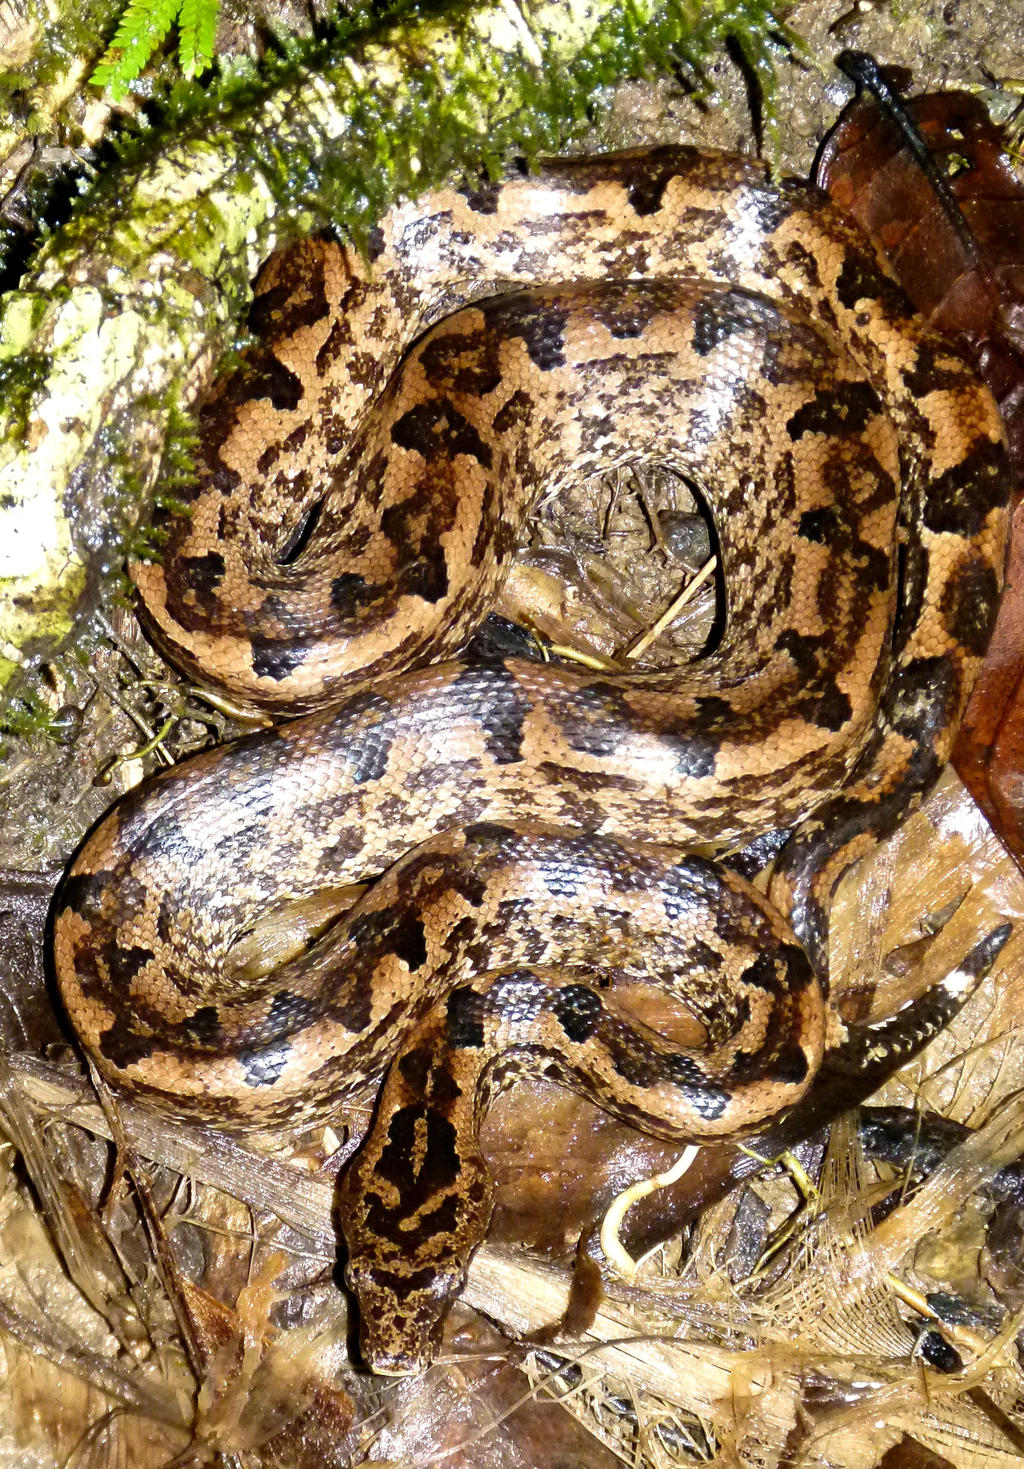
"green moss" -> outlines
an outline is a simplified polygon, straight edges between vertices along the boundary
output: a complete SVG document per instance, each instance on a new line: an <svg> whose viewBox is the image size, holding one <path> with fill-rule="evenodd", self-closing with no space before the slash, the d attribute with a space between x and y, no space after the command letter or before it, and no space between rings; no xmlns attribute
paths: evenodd
<svg viewBox="0 0 1024 1469"><path fill-rule="evenodd" d="M193 484L195 479L195 452L198 445L198 437L192 417L175 400L170 407L156 490L152 498L152 514L149 519L134 525L125 534L122 544L124 562L158 560L166 541L165 518L170 515L179 516L190 512L188 501L181 498L183 492ZM131 495L131 487L122 482L122 489ZM131 590L126 576L123 590Z"/></svg>
<svg viewBox="0 0 1024 1469"><path fill-rule="evenodd" d="M652 18L639 19L633 6L621 5L570 62L547 59L543 68L531 68L501 51L462 45L465 70L441 74L429 56L418 57L402 31L353 33L346 49L335 46L308 60L317 65L348 121L343 147L331 150L312 128L303 137L301 109L290 115L283 104L278 126L253 136L250 157L286 218L325 217L360 242L392 201L444 181L453 171L483 162L492 173L512 148L529 159L564 146L591 126L603 90L621 77L663 73L683 64L699 90L702 62L734 37L757 67L766 111L774 117L774 75L770 67L778 24L770 5L750 0L745 5L669 3L656 8ZM401 89L354 82L352 72L387 45L407 61ZM462 27L457 8L450 29L458 41Z"/></svg>
<svg viewBox="0 0 1024 1469"><path fill-rule="evenodd" d="M65 568L62 579L49 596L19 597L16 591L12 599L12 614L9 620L11 631L10 641L16 648L31 644L45 645L61 641L71 628L77 599L85 583L85 568L77 562L67 567L68 560L66 548L58 546L53 553L54 560L62 563ZM18 636L18 616L23 619L27 634L24 639Z"/></svg>
<svg viewBox="0 0 1024 1469"><path fill-rule="evenodd" d="M47 354L27 351L15 357L0 360L0 398L11 417L13 433L22 440L27 431L31 407L45 385L53 362Z"/></svg>
<svg viewBox="0 0 1024 1469"><path fill-rule="evenodd" d="M769 26L766 16L766 24L737 29L733 36L736 45L742 55L756 86L759 103L759 115L756 119L763 150L770 162L780 156L779 118L777 105L776 62L791 52L807 53L802 38L789 28L777 22Z"/></svg>
<svg viewBox="0 0 1024 1469"><path fill-rule="evenodd" d="M723 0L662 5L652 16L624 2L591 47L569 69L555 67L534 79L496 50L493 71L470 65L465 75L439 74L429 56L415 57L417 29L439 16L447 16L453 35L465 30L474 7L454 0L430 5L404 0L389 5L363 0L348 7L325 41L283 37L258 70L246 58L225 60L218 76L202 85L175 77L173 65L163 65L146 85L147 116L133 132L131 125L112 141L129 169L151 160L172 137L197 139L222 126L234 144L246 113L280 88L286 90L318 71L350 92L351 137L361 135L374 157L375 176L361 175L363 206L352 226L363 231L399 192L435 181L465 156L454 142L474 138L475 156L492 173L510 139L493 135L487 114L508 84L524 106L511 141L527 155L562 145L588 124L596 93L622 76L684 68L699 88L702 64L731 36L760 80L768 125L773 125L774 82L771 61L784 34L771 5L762 0ZM40 21L40 38L31 61L16 71L0 72L0 102L10 113L34 104L36 126L51 133L55 121L47 113L41 90L64 77L79 58L94 58L111 37L115 22L109 0L87 0L79 7L62 6L58 20L40 0L30 0L29 11ZM365 48L391 47L411 72L403 119L416 133L424 171L411 174L400 138L385 144L379 133L391 110L374 89L359 97L347 64ZM252 160L275 185L275 196L294 210L312 207L315 218L324 219L316 204L327 158L315 142L307 157L276 149L274 139L263 134ZM63 108L61 126L66 141L75 141L76 126ZM351 183L352 170L342 168L337 184ZM101 201L110 185L102 180L94 198ZM151 0L153 10L166 10L169 0ZM522 6L523 17L530 22L530 5Z"/></svg>
<svg viewBox="0 0 1024 1469"><path fill-rule="evenodd" d="M498 48L487 56L475 38L460 45L466 70L439 69L428 50L418 48L418 32L436 15L448 15L448 32L459 42L470 26L473 7L450 2L445 5L391 5L382 24L378 6L355 5L326 41L295 41L269 60L258 77L247 67L232 70L210 88L181 83L168 98L160 132L125 136L116 143L123 163L134 170L151 162L169 134L219 147L222 139L240 154L236 179L258 172L289 216L341 220L361 236L397 196L430 187L456 167L481 163L493 173L510 146L530 157L565 144L590 125L602 90L622 77L666 72L683 66L698 91L702 83L701 66L733 37L758 71L766 108L775 102L771 59L784 37L772 5L763 0L710 4L668 2L641 16L633 5L622 4L569 65L555 61L534 69ZM302 99L304 81L312 74L320 74L350 122L343 143L334 151L317 134ZM360 86L356 78L368 59L390 49L405 72L400 89ZM242 137L245 114L272 101L280 94L279 127L259 128L247 141ZM92 202L103 205L109 197L110 181L100 179Z"/></svg>
<svg viewBox="0 0 1024 1469"><path fill-rule="evenodd" d="M62 81L82 57L91 58L101 50L100 40L110 23L111 11L110 0L84 0L75 4L48 5L42 0L29 0L23 7L28 21L37 25L38 33L30 58L21 67L0 69L0 110L16 115L28 106L30 131L50 132L53 122L47 107L46 89ZM66 108L61 115L66 142L76 142L78 131L73 113Z"/></svg>
<svg viewBox="0 0 1024 1469"><path fill-rule="evenodd" d="M59 738L62 730L60 721L55 719L54 711L40 696L27 689L17 697L10 700L0 713L0 759L6 755L6 748L1 738L41 738L54 741Z"/></svg>

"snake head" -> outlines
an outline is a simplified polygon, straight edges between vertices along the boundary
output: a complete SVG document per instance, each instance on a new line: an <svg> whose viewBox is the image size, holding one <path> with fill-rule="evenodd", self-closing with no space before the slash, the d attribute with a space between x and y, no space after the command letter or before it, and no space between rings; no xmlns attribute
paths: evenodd
<svg viewBox="0 0 1024 1469"><path fill-rule="evenodd" d="M375 1373L387 1376L408 1376L422 1371L430 1364L439 1346L444 1320L451 1305L464 1286L467 1271L458 1264L442 1265L435 1262L417 1269L393 1258L390 1262L350 1259L345 1272L346 1282L357 1298L360 1316L359 1349L366 1365Z"/></svg>

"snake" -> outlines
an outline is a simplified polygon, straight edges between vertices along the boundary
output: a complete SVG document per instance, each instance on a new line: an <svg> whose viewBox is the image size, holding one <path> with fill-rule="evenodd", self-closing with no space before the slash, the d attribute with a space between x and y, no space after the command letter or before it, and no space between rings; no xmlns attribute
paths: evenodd
<svg viewBox="0 0 1024 1469"><path fill-rule="evenodd" d="M489 1099L525 1071L574 1087L631 1125L660 1137L708 1143L743 1137L796 1105L851 1036L828 992L828 914L837 880L912 811L945 766L998 604L1007 529L1008 473L1000 415L972 368L926 329L862 232L809 183L771 180L759 162L678 146L551 162L397 203L357 247L328 237L303 239L268 260L254 288L254 343L199 408L198 471L179 504L155 513L163 554L131 565L146 631L181 670L272 720L268 727L188 758L121 797L77 852L55 903L53 955L63 1007L94 1068L114 1089L182 1117L266 1139L330 1118L383 1075L372 1128L339 1182L339 1212L366 1365L396 1375L426 1366L490 1217L493 1188L477 1135ZM660 465L699 488L721 563L721 614L709 646L672 670L596 670L568 661L479 656L468 641L497 594L537 499L610 467ZM277 914L298 916L325 891L334 905L284 952L260 959L259 929ZM766 896L728 855L785 832ZM951 1002L993 962L1006 926L943 982ZM374 879L352 907L349 887Z"/></svg>

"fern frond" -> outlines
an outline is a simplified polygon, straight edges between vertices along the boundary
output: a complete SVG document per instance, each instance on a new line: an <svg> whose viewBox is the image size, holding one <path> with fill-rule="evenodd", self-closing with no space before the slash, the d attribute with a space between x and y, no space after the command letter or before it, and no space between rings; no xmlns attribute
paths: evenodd
<svg viewBox="0 0 1024 1469"><path fill-rule="evenodd" d="M90 78L93 83L107 88L112 100L121 101L127 93L130 82L138 76L177 20L180 28L178 51L181 67L186 77L198 75L211 61L220 0L129 0L114 37Z"/></svg>
<svg viewBox="0 0 1024 1469"><path fill-rule="evenodd" d="M219 0L180 0L178 19L179 32L178 51L179 61L183 75L190 79L202 73L212 62L219 7Z"/></svg>

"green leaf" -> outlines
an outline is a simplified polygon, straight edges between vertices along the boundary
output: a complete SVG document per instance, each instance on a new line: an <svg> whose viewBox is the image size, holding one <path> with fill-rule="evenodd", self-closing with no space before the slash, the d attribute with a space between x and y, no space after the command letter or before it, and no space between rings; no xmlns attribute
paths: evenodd
<svg viewBox="0 0 1024 1469"><path fill-rule="evenodd" d="M212 63L215 37L219 10L219 0L181 0L178 18L179 29L178 56L183 76L193 78L199 75Z"/></svg>
<svg viewBox="0 0 1024 1469"><path fill-rule="evenodd" d="M180 26L178 53L183 73L193 78L211 62L220 0L130 0L112 41L90 78L94 84L106 87L113 101L120 101L127 94L129 83L136 78L148 63L176 19Z"/></svg>

